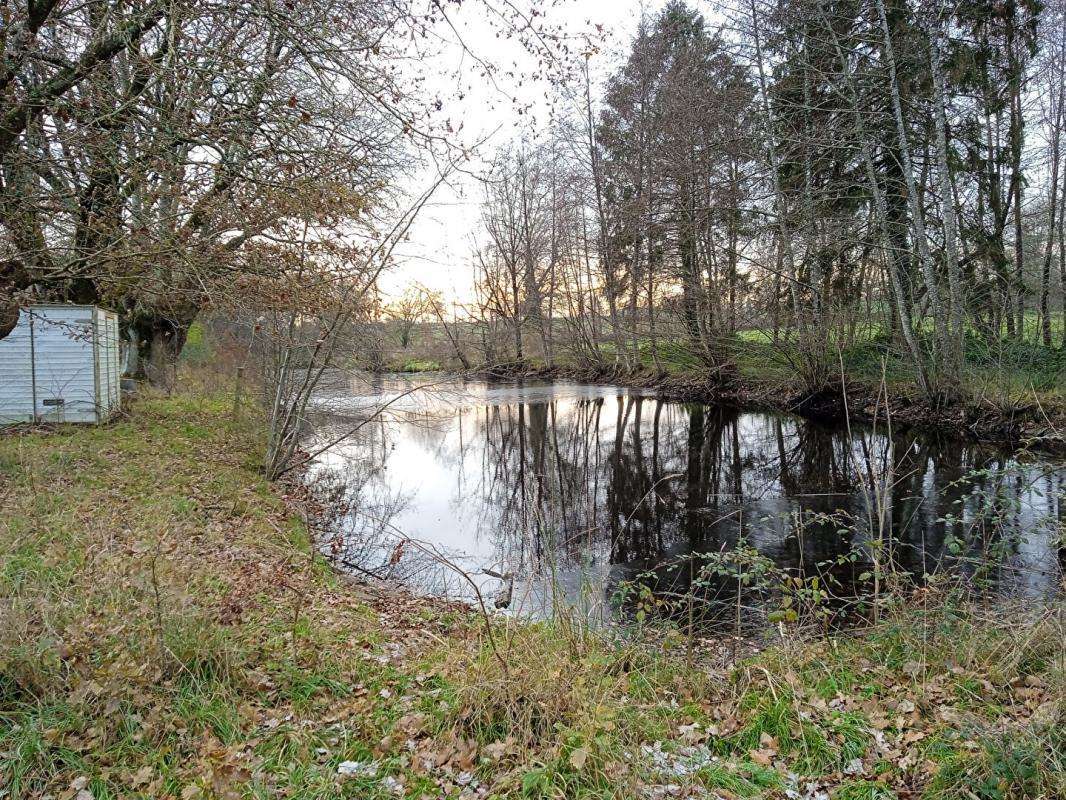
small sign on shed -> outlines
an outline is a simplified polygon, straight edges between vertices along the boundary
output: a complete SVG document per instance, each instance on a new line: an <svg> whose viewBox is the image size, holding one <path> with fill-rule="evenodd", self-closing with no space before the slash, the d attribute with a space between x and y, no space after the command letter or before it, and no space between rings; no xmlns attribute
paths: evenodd
<svg viewBox="0 0 1066 800"><path fill-rule="evenodd" d="M0 424L20 422L104 422L119 410L121 402L120 336L117 315L94 306L54 305L33 305L22 307L17 325L0 343Z"/></svg>

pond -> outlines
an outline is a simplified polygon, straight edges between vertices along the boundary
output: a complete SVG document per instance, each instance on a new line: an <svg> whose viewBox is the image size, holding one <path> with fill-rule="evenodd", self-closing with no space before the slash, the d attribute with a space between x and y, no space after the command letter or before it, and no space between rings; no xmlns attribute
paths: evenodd
<svg viewBox="0 0 1066 800"><path fill-rule="evenodd" d="M418 591L477 602L538 618L564 606L597 620L679 614L712 626L733 627L801 618L841 621L906 576L912 588L942 575L994 596L1046 598L1062 589L1065 468L972 443L873 426L829 426L785 414L669 402L641 390L563 382L490 383L433 377L352 375L319 393L309 451L318 451L311 477L334 491L341 518L321 546L342 568L404 582Z"/></svg>

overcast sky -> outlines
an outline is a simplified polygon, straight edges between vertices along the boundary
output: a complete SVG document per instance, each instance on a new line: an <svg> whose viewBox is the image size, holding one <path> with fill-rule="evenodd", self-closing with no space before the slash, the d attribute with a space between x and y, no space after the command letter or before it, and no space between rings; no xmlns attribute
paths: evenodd
<svg viewBox="0 0 1066 800"><path fill-rule="evenodd" d="M448 121L466 146L485 140L476 150L481 159L490 158L496 148L525 133L535 135L548 121L548 107L543 97L550 89L546 82L528 79L536 64L518 42L497 39L497 30L486 20L482 3L467 2L451 14L456 32L433 49L437 51L410 67L422 84L429 97L439 97L443 104L440 116ZM471 253L479 223L480 187L476 178L460 174L436 191L432 203L423 210L407 241L397 251L398 267L382 278L381 284L385 297L397 295L413 282L441 292L447 301L468 302L472 297L473 275ZM666 0L561 0L547 11L548 21L559 25L576 38L601 26L605 35L604 49L590 61L594 81L617 64L636 28L642 9L654 14ZM484 80L481 69L454 39L458 34L475 55L498 66L495 82ZM435 172L429 168L411 179L411 192L419 192L433 182ZM485 161L475 160L470 167L475 174L484 171ZM532 113L517 114L518 105L532 104ZM515 0L517 8L529 0Z"/></svg>

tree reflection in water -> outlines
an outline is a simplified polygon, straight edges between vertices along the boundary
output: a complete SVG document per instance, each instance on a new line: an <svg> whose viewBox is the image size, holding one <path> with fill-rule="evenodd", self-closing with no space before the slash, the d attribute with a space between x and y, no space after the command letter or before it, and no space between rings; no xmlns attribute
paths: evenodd
<svg viewBox="0 0 1066 800"><path fill-rule="evenodd" d="M833 428L786 415L669 402L616 388L565 384L491 385L467 382L449 394L400 404L318 459L316 475L331 475L350 504L331 552L352 566L404 580L426 592L469 598L472 584L441 564L437 554L468 573L479 590L491 595L502 581L482 571L514 576L513 611L544 616L559 602L601 619L633 611L637 592L621 590L636 582L655 598L697 595L703 621L732 620L738 603L736 575L720 563L748 546L776 584L785 575L829 589L828 609L870 592L875 554L881 572L907 573L915 578L942 572L969 577L982 591L1042 596L1058 591L1062 575L1063 469L1047 464L1021 463L1002 451L906 432ZM743 614L759 619L780 593L771 585L747 589ZM347 423L326 417L316 434L326 439ZM892 535L877 546L878 514ZM378 387L381 394L403 390L396 381Z"/></svg>

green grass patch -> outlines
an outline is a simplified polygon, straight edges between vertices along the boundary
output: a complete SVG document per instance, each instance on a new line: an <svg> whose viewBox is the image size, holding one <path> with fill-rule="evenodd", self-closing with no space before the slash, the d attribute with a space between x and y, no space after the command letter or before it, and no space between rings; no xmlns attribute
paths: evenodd
<svg viewBox="0 0 1066 800"><path fill-rule="evenodd" d="M1010 735L980 734L976 740L967 739L955 746L942 746L930 751L938 762L938 771L922 796L930 800L958 800L977 798L981 800L1013 800L1061 797L1066 789L1066 739L1060 723L1046 729Z"/></svg>
<svg viewBox="0 0 1066 800"><path fill-rule="evenodd" d="M831 800L897 800L898 795L894 790L879 781L861 780L848 780L835 789L831 796Z"/></svg>

